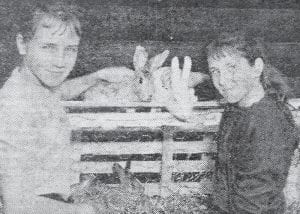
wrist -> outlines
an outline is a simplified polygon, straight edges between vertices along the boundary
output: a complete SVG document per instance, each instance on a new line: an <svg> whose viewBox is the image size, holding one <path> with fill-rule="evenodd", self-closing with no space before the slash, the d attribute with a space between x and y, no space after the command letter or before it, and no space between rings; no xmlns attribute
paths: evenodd
<svg viewBox="0 0 300 214"><path fill-rule="evenodd" d="M188 121L192 113L193 106L191 102L188 100L174 100L176 99L172 100L174 101L168 102L167 108L169 111L169 113L173 115L173 116L181 121Z"/></svg>

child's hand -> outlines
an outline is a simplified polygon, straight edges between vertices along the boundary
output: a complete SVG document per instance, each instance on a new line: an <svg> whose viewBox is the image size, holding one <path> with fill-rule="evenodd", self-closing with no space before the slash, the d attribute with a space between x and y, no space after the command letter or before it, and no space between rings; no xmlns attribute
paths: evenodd
<svg viewBox="0 0 300 214"><path fill-rule="evenodd" d="M179 69L179 61L177 57L172 58L171 71L171 87L173 92L173 96L176 102L181 103L186 103L189 99L189 90L188 86L192 63L191 58L186 56L184 59L183 69Z"/></svg>
<svg viewBox="0 0 300 214"><path fill-rule="evenodd" d="M177 57L172 58L171 71L171 84L172 96L172 100L169 102L167 107L171 114L172 114L176 117L181 120L187 120L191 114L192 110L192 105L190 97L190 91L188 85L189 81L189 77L191 70L192 63L190 57L186 57L184 58L184 62L183 69L179 69L179 62Z"/></svg>

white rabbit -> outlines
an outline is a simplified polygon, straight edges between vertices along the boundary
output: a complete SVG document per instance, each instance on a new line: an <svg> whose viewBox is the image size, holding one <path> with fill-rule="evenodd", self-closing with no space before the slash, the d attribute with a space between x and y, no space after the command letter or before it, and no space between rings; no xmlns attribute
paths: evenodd
<svg viewBox="0 0 300 214"><path fill-rule="evenodd" d="M137 70L144 71L141 73L147 74L147 86L141 89L148 90L141 93L145 95L150 96L152 102L156 103L165 104L172 99L171 80L171 67L161 67L166 60L169 54L168 49L159 54L154 56L148 62L147 59L148 53L147 55L146 49L140 46L137 46L135 55L134 60L135 69ZM205 74L198 72L191 72L189 79L189 96L191 101L197 101L193 87L209 78L209 76Z"/></svg>
<svg viewBox="0 0 300 214"><path fill-rule="evenodd" d="M170 88L171 67L162 67L162 66L169 54L169 51L167 50L153 57L148 60L148 54L143 46L137 46L134 54L133 61L135 72L134 78L124 80L122 83L117 83L103 82L91 88L85 94L85 100L93 101L119 103L138 102L147 101L158 102L162 104L166 103L172 95L172 91ZM195 100L193 86L197 83L203 82L208 76L204 74L196 72L190 74L190 80L191 94L190 92L191 99Z"/></svg>
<svg viewBox="0 0 300 214"><path fill-rule="evenodd" d="M154 69L150 69L151 74L152 78L153 90L152 101L155 102L162 104L165 104L173 99L173 91L171 87L171 67L161 67L163 62L165 61L166 57L163 52L162 54L159 54L152 58L154 59L151 64ZM193 102L197 101L197 97L195 95L194 87L198 84L204 82L207 78L208 80L209 76L205 74L198 72L191 72L189 76L189 80L188 84L189 90L189 94L186 96L189 96L189 99Z"/></svg>
<svg viewBox="0 0 300 214"><path fill-rule="evenodd" d="M84 95L86 101L96 101L106 103L125 103L132 102L151 101L151 98L154 92L152 73L152 71L156 70L163 64L169 53L168 51L164 51L164 52L148 60L148 54L144 47L137 46L134 54L133 61L134 68L135 70L135 74L133 78L129 78L120 83L102 82L89 89ZM113 71L110 75L114 75Z"/></svg>

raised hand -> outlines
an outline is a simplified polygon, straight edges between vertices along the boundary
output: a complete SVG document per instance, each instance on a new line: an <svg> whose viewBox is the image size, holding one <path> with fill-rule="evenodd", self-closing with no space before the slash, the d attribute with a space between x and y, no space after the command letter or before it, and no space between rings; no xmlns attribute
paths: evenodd
<svg viewBox="0 0 300 214"><path fill-rule="evenodd" d="M189 98L189 88L188 86L190 73L191 71L192 62L190 57L186 56L184 60L183 68L181 70L179 66L179 61L177 57L172 58L171 69L171 89L173 93L173 97L175 101L175 102L182 103L188 102Z"/></svg>
<svg viewBox="0 0 300 214"><path fill-rule="evenodd" d="M171 69L171 84L172 98L171 102L168 103L167 107L171 114L172 114L179 119L183 120L187 120L187 119L190 115L192 110L192 106L189 93L189 78L191 70L192 62L190 57L186 56L184 60L183 68L181 70L179 66L179 61L177 57L172 58Z"/></svg>

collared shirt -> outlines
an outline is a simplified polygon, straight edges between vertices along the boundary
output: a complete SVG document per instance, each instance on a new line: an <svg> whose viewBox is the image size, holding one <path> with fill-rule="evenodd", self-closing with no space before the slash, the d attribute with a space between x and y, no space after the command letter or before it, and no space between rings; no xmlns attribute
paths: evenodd
<svg viewBox="0 0 300 214"><path fill-rule="evenodd" d="M11 76L0 91L0 157L1 173L7 176L22 176L21 181L16 188L20 188L37 194L54 193L68 194L70 185L78 180L75 173L71 172L70 165L72 165L70 139L70 125L60 101L60 97L48 89L44 87L31 75L18 68L13 71Z"/></svg>

